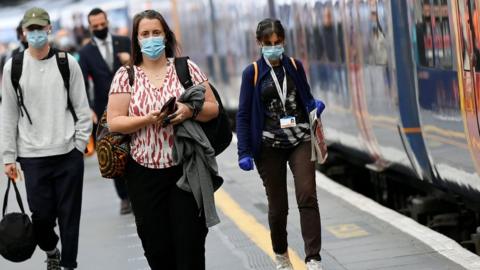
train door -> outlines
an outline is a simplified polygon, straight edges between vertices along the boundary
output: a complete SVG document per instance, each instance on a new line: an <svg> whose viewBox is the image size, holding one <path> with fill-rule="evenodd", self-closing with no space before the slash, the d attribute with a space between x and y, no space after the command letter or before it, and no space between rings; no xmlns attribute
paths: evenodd
<svg viewBox="0 0 480 270"><path fill-rule="evenodd" d="M460 91L466 132L470 151L474 162L476 166L477 173L480 173L480 124L479 120L480 112L480 34L479 16L480 0L466 0L464 1L455 1L457 5L457 20L458 24L457 28L458 32L457 52L459 60L459 71Z"/></svg>
<svg viewBox="0 0 480 270"><path fill-rule="evenodd" d="M463 52L468 53L469 48L463 46L469 44L468 7L466 0L408 0L409 12L408 16L411 47L415 62L416 84L416 100L420 124L419 128L425 143L433 174L432 181L441 186L461 192L461 189L477 188L478 176L476 168L477 166L471 150L471 142L465 114L466 99L463 85L473 78L466 73L470 72L470 65L469 58L463 61ZM470 124L477 124L475 113L470 115ZM421 153L417 151L416 155L419 160L424 160ZM464 63L467 71L465 74ZM464 74L468 75L464 80ZM464 38L467 42L463 42Z"/></svg>
<svg viewBox="0 0 480 270"><path fill-rule="evenodd" d="M355 149L363 153L369 152L364 147L360 136L357 136L360 132L353 114L350 95L347 83L347 72L345 63L344 44L344 23L342 20L342 11L340 1L321 0L312 4L311 9L313 10L314 22L309 40L313 41L312 49L309 53L310 65L310 82L314 97L324 100L328 104L328 108L324 113L324 118L330 121L325 121L326 135L329 143L345 146L351 149Z"/></svg>
<svg viewBox="0 0 480 270"><path fill-rule="evenodd" d="M351 100L352 98L352 107L357 124L361 132L362 141L365 145L372 159L373 163L367 167L379 171L385 169L387 164L381 156L378 144L373 131L372 124L367 108L366 93L364 86L364 80L363 75L364 71L363 66L364 58L362 48L361 28L360 11L360 7L367 2L364 0L348 0L344 2L343 14L345 23L346 62L348 70L348 78Z"/></svg>
<svg viewBox="0 0 480 270"><path fill-rule="evenodd" d="M371 131L377 141L382 158L386 161L404 166L414 172L414 166L405 151L404 143L398 129L398 125L400 121L399 108L399 101L395 78L397 74L394 67L395 62L393 57L395 45L393 42L393 29L392 24L391 1L381 0L364 0L358 2L358 8L362 54L362 68L364 95L366 110L368 110L368 119L371 124Z"/></svg>

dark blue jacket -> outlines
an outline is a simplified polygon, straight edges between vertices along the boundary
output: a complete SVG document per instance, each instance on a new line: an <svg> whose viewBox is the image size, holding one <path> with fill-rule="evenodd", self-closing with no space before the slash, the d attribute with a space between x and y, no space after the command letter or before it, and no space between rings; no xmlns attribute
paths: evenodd
<svg viewBox="0 0 480 270"><path fill-rule="evenodd" d="M120 60L117 55L120 52L126 52L130 53L130 39L127 37L112 35L113 51L114 61L113 66L113 70L110 69L101 54L97 46L93 41L85 45L79 52L79 62L84 78L87 94L89 88L88 79L89 75L93 80L94 88L93 104L90 104L92 108L100 119L108 103L108 95L113 78L116 72L121 66ZM93 98L89 96L90 102Z"/></svg>
<svg viewBox="0 0 480 270"><path fill-rule="evenodd" d="M239 160L244 157L249 156L257 159L260 153L262 138L262 133L264 126L265 108L261 100L261 83L264 78L270 74L270 68L263 57L257 60L258 72L257 82L254 87L254 68L253 63L243 70L239 103L236 126L238 142L237 146L238 150L238 156ZM283 54L282 63L287 73L293 80L300 98L302 109L303 107L307 116L309 112L315 108L315 101L310 91L310 89L302 63L295 59L296 69L288 56Z"/></svg>

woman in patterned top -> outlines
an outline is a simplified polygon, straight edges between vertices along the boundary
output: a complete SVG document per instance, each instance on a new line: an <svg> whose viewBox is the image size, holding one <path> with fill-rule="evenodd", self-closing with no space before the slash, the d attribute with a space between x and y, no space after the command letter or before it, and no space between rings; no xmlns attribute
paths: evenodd
<svg viewBox="0 0 480 270"><path fill-rule="evenodd" d="M258 24L256 35L257 41L262 51L262 56L253 65L249 65L243 72L237 120L237 126L239 165L244 171L253 170L255 161L266 191L268 202L268 216L273 249L276 254L277 269L293 270L289 259L286 227L287 223L288 205L286 168L288 161L294 177L296 197L300 213L302 235L305 243L305 261L308 270L316 270L321 269L320 259L321 237L320 218L316 192L315 175L315 166L311 158L311 150L309 120L309 112L316 108L318 117L325 107L321 100L315 100L311 94L309 85L301 62L284 55L285 31L280 21L272 19L265 19Z"/></svg>
<svg viewBox="0 0 480 270"><path fill-rule="evenodd" d="M109 128L113 132L119 132L131 135L131 159L127 166L125 176L128 190L135 216L138 234L142 242L146 257L151 269L172 269L183 270L205 269L205 240L208 231L203 213L199 213L193 195L178 188L175 183L182 175L182 166L174 161L172 152L175 136L173 126L195 116L196 121L209 121L218 115L218 105L205 75L192 61L187 62L194 85L202 84L206 88L204 105L198 114L183 103L177 102L175 112L159 112L163 105L172 97L178 98L185 90L178 79L173 61L178 49L174 34L160 13L152 10L146 10L136 15L133 21L132 44L132 59L135 78L133 86L129 85L128 72L126 68L119 69L112 82L107 111ZM164 121L168 117L171 123L166 126Z"/></svg>

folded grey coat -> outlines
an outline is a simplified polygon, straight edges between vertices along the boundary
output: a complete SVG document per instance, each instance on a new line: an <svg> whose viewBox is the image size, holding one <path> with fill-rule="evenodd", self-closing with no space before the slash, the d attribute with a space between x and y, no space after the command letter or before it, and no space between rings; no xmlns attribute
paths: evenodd
<svg viewBox="0 0 480 270"><path fill-rule="evenodd" d="M214 151L203 130L198 122L194 120L189 119L175 126L175 139L173 153L173 157L177 164L183 164L183 175L177 182L177 186L181 189L193 193L195 200L200 211L203 209L205 216L207 228L213 226L220 222L216 209L214 199L214 187L218 188L224 180L218 175L218 168L215 156ZM202 84L190 88L183 93L179 99L180 102L202 109L205 96L205 88Z"/></svg>

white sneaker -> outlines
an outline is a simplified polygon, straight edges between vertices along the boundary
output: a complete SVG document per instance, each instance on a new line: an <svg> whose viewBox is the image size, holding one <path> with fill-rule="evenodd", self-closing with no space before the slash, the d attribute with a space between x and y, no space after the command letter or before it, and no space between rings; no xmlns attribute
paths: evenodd
<svg viewBox="0 0 480 270"><path fill-rule="evenodd" d="M321 262L313 259L309 261L306 264L307 270L323 270L322 265L321 267Z"/></svg>
<svg viewBox="0 0 480 270"><path fill-rule="evenodd" d="M278 270L294 270L292 265L288 256L277 254L275 254L276 268Z"/></svg>

